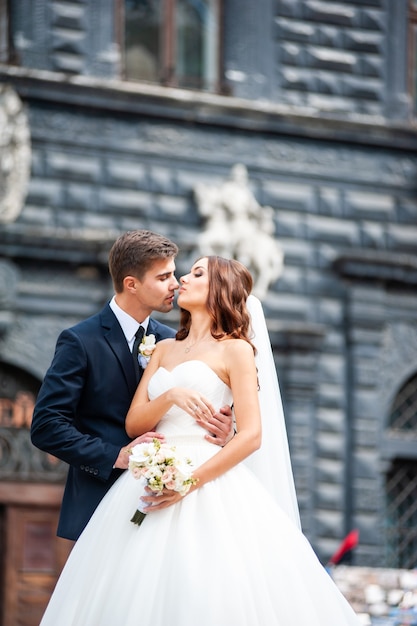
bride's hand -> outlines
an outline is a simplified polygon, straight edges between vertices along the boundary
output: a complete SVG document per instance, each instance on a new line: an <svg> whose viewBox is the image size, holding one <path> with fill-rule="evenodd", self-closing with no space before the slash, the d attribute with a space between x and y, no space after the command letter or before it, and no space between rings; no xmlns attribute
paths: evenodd
<svg viewBox="0 0 417 626"><path fill-rule="evenodd" d="M166 508L172 505L181 500L184 496L177 492L172 490L165 489L160 492L156 493L152 491L149 487L146 487L145 490L147 494L141 497L141 501L147 506L142 509L144 513L147 513Z"/></svg>
<svg viewBox="0 0 417 626"><path fill-rule="evenodd" d="M173 404L174 404L194 417L198 424L209 430L209 425L216 411L213 405L199 393L191 389L177 387L171 389L170 392L172 396Z"/></svg>

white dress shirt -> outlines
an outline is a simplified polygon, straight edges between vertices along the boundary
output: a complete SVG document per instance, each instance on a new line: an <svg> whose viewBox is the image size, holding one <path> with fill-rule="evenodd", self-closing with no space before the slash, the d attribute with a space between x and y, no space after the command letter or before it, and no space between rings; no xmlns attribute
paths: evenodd
<svg viewBox="0 0 417 626"><path fill-rule="evenodd" d="M147 331L149 320L149 316L145 318L145 320L139 324L135 319L123 310L120 307L116 302L114 295L109 304L110 307L114 313L120 325L128 343L130 351L132 351L136 333L138 329L139 325L143 326L145 336Z"/></svg>

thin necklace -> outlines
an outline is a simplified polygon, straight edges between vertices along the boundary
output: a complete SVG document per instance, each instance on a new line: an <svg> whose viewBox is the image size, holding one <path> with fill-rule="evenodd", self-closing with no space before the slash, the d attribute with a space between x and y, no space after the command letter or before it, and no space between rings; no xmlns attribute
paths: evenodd
<svg viewBox="0 0 417 626"><path fill-rule="evenodd" d="M198 344L208 340L211 339L211 335L209 336L204 338L196 341L193 343L185 347L184 351L188 354L193 347Z"/></svg>

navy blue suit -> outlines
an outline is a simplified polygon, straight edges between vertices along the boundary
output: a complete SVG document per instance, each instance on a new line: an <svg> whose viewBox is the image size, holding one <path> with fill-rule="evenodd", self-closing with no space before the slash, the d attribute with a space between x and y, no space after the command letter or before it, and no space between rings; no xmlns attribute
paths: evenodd
<svg viewBox="0 0 417 626"><path fill-rule="evenodd" d="M76 541L102 498L123 471L111 469L121 448L131 442L125 431L125 418L137 386L133 358L121 327L110 307L106 305L101 312L62 332L58 339L54 357L45 377L36 402L31 429L31 437L34 445L68 463L70 467L65 488L57 535ZM147 335L154 334L157 341L175 335L175 330L150 318Z"/></svg>

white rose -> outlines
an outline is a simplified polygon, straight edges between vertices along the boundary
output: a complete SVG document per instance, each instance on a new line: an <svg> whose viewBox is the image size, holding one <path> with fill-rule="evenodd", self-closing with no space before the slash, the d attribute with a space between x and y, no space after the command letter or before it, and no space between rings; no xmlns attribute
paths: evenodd
<svg viewBox="0 0 417 626"><path fill-rule="evenodd" d="M155 335L151 334L148 336L144 336L139 346L139 350L141 354L141 355L149 357L151 356L156 346L156 340Z"/></svg>

